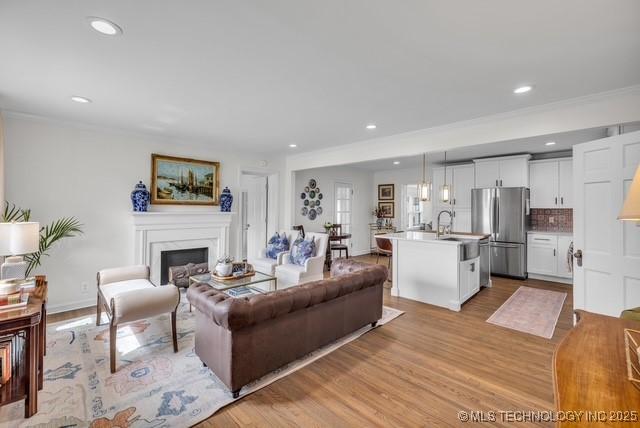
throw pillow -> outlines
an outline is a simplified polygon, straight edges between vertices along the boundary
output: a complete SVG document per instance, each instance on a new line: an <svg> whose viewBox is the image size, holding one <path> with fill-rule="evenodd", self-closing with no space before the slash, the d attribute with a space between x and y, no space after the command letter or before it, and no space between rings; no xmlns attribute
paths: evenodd
<svg viewBox="0 0 640 428"><path fill-rule="evenodd" d="M266 256L272 259L276 259L279 253L289 251L289 242L285 233L283 233L280 235L276 232L269 240L267 245Z"/></svg>
<svg viewBox="0 0 640 428"><path fill-rule="evenodd" d="M290 259L291 263L299 265L304 267L306 260L314 256L316 248L315 241L315 236L310 240L305 240L301 238L296 239L296 240L292 246L290 254Z"/></svg>

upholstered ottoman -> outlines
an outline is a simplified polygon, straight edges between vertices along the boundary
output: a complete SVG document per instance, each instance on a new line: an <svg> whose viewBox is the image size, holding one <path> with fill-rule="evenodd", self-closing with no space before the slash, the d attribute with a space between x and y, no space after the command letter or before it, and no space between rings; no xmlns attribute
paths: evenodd
<svg viewBox="0 0 640 428"><path fill-rule="evenodd" d="M118 325L171 312L171 326L174 352L178 352L176 329L176 312L180 299L178 288L171 284L157 287L149 281L150 272L148 267L143 265L106 269L99 271L97 275L97 314L96 325L100 325L103 306L110 320L110 369L113 374L116 370L116 338Z"/></svg>
<svg viewBox="0 0 640 428"><path fill-rule="evenodd" d="M636 321L640 321L640 307L639 307L631 309L625 310L621 313L621 318Z"/></svg>

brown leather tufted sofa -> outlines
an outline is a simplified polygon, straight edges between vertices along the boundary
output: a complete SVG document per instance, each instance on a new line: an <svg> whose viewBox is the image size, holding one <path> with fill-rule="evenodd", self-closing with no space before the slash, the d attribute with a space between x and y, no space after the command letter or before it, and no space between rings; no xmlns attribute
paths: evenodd
<svg viewBox="0 0 640 428"><path fill-rule="evenodd" d="M387 267L365 264L339 258L332 265L331 278L260 295L242 298L233 298L204 284L194 284L187 290L187 298L196 309L195 351L205 365L209 367L237 398L242 387L272 371L369 324L374 326L382 316L383 284L387 277Z"/></svg>

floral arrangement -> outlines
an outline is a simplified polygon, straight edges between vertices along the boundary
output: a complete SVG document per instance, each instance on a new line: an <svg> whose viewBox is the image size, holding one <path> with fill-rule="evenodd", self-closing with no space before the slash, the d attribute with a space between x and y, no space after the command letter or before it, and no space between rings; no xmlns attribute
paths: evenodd
<svg viewBox="0 0 640 428"><path fill-rule="evenodd" d="M384 215L383 210L377 207L375 207L372 212L372 215L378 219L384 218L383 217Z"/></svg>
<svg viewBox="0 0 640 428"><path fill-rule="evenodd" d="M330 222L325 222L324 227L327 233L329 233L332 228L333 228L333 224Z"/></svg>

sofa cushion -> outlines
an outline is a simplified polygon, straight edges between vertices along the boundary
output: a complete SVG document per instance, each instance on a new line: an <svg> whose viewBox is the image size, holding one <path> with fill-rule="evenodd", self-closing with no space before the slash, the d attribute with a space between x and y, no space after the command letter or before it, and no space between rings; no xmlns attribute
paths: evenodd
<svg viewBox="0 0 640 428"><path fill-rule="evenodd" d="M211 319L214 323L232 331L240 329L299 310L325 302L368 287L373 287L384 283L388 274L386 267L379 265L361 265L357 271L340 275L334 277L264 294L240 298L232 298L222 292L202 283L194 284L188 289L187 298L197 309Z"/></svg>
<svg viewBox="0 0 640 428"><path fill-rule="evenodd" d="M125 292L150 288L154 288L154 285L146 279L135 279L129 280L115 282L99 286L106 303L110 308L110 302L112 298Z"/></svg>

